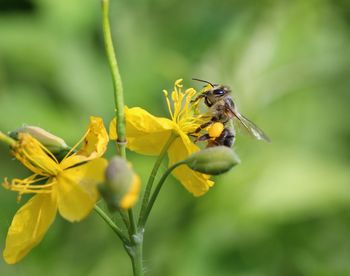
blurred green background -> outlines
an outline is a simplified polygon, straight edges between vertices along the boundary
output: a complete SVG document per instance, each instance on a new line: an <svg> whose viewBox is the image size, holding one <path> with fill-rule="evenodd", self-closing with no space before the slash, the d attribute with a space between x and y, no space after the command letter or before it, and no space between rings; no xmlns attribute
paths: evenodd
<svg viewBox="0 0 350 276"><path fill-rule="evenodd" d="M125 89L127 106L140 106L157 115L168 116L161 89L172 89L174 79L185 78L185 85L199 87L190 77L198 77L233 87L233 96L242 113L262 127L272 139L272 144L261 143L240 135L234 147L243 162L233 170L216 179L216 185L204 197L194 198L172 178L162 191L148 225L145 240L144 264L148 275L238 275L247 276L272 275L350 275L350 125L349 121L350 87L350 2L343 0L273 1L213 1L111 0L112 27ZM40 126L74 144L84 132L90 115L102 115L107 125L113 114L112 83L102 43L100 4L98 0L1 0L0 5L0 131L11 131L24 123ZM58 217L43 241L19 264L11 267L0 260L0 275L131 275L129 259L111 230L94 213L81 223L71 224ZM3 249L7 229L19 205L15 202L16 194L3 189L0 193L0 245ZM25 177L29 173L10 156L6 147L0 144L0 177ZM154 158L129 153L135 168L145 183Z"/></svg>

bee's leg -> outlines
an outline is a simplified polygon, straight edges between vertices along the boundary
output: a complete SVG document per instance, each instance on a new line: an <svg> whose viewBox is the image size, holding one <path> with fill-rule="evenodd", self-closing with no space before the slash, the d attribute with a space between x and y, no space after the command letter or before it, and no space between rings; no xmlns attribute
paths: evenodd
<svg viewBox="0 0 350 276"><path fill-rule="evenodd" d="M209 121L205 123L204 123L197 128L194 132L193 132L189 134L194 134L198 133L203 129L207 127L213 123L212 119L211 121Z"/></svg>
<svg viewBox="0 0 350 276"><path fill-rule="evenodd" d="M206 97L204 101L204 102L208 107L212 107L213 104L209 101L207 97Z"/></svg>
<svg viewBox="0 0 350 276"><path fill-rule="evenodd" d="M200 136L194 140L196 141L194 142L202 141L206 141L211 139L212 138L208 135L210 134L205 134L201 136Z"/></svg>
<svg viewBox="0 0 350 276"><path fill-rule="evenodd" d="M206 148L218 146L220 145L216 140L212 140L212 137L209 136L209 134L205 134L199 137L194 141L195 143L199 141L208 141L208 144L207 142Z"/></svg>
<svg viewBox="0 0 350 276"><path fill-rule="evenodd" d="M233 131L227 128L225 128L222 132L220 136L215 139L214 142L218 145L223 145L229 147L231 147L233 144L235 140L235 135Z"/></svg>
<svg viewBox="0 0 350 276"><path fill-rule="evenodd" d="M206 96L204 94L200 94L200 95L195 98L195 99L190 101L191 103L195 103L199 101L201 98L202 98Z"/></svg>

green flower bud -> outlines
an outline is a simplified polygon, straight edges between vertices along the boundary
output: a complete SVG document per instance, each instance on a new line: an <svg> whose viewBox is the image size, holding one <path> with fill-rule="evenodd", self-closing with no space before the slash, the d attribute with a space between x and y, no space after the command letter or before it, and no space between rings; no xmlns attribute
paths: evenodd
<svg viewBox="0 0 350 276"><path fill-rule="evenodd" d="M14 139L18 140L18 134L21 133L28 133L42 144L51 152L55 154L62 152L60 151L65 151L69 149L69 147L65 142L64 140L54 135L39 127L33 126L24 126L22 127L17 129L9 133L9 136L13 138Z"/></svg>
<svg viewBox="0 0 350 276"><path fill-rule="evenodd" d="M187 159L183 162L186 164L193 170L203 173L211 175L217 175L226 172L236 165L240 163L239 159L235 152L231 148L224 146L215 146L217 147L212 147L201 150L193 154Z"/></svg>
<svg viewBox="0 0 350 276"><path fill-rule="evenodd" d="M132 207L136 202L138 198L140 189L140 181L139 177L135 174L125 159L115 156L110 160L105 172L106 183L99 186L99 190L102 196L106 202L108 207L112 212L120 208L123 209L128 209Z"/></svg>

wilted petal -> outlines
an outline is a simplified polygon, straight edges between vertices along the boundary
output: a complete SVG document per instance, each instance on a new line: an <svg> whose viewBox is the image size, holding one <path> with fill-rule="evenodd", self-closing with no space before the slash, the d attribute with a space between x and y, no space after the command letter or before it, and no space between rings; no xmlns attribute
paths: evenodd
<svg viewBox="0 0 350 276"><path fill-rule="evenodd" d="M77 164L91 160L102 156L106 151L109 139L108 134L104 126L102 118L90 116L90 123L86 134L82 143L83 143L81 149L72 155L69 156L62 161L60 165L63 169L71 167Z"/></svg>

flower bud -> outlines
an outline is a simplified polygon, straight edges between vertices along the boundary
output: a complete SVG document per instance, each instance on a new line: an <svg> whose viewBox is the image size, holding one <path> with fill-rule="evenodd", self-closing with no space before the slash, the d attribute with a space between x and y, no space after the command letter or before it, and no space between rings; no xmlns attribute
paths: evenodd
<svg viewBox="0 0 350 276"><path fill-rule="evenodd" d="M105 173L106 183L99 186L99 190L102 196L106 202L108 207L112 212L120 208L123 209L128 209L132 207L136 202L138 198L141 186L139 177L133 171L127 162L122 157L114 156L110 161L106 169Z"/></svg>
<svg viewBox="0 0 350 276"><path fill-rule="evenodd" d="M17 129L11 132L10 132L9 136L13 138L14 139L18 140L18 134L21 133L27 133L37 140L43 145L51 152L55 154L60 152L64 150L68 150L69 146L66 144L64 140L54 135L39 127L33 126L24 126L22 127Z"/></svg>
<svg viewBox="0 0 350 276"><path fill-rule="evenodd" d="M185 162L191 169L199 172L211 175L217 175L226 172L239 163L241 163L237 155L232 149L225 146L215 146L217 147L212 147L201 150L191 155Z"/></svg>

